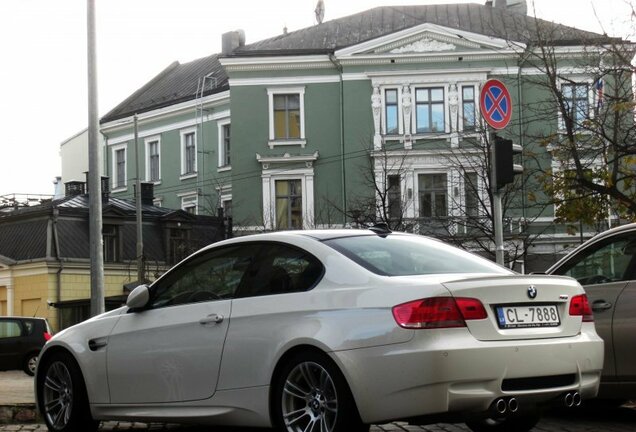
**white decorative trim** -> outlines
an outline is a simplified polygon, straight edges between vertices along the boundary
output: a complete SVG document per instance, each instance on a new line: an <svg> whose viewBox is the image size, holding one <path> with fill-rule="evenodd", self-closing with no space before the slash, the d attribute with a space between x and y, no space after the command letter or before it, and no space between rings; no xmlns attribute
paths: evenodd
<svg viewBox="0 0 636 432"><path fill-rule="evenodd" d="M139 138L143 138L154 135L158 135L163 133L191 127L195 127L201 123L201 116L198 120L194 118L171 124L138 132ZM230 117L230 110L225 110L214 114L210 114L203 116L203 122L207 122L229 117ZM131 133L117 137L108 139L106 145L108 146L118 144L122 142L130 141L134 139L134 134L132 133ZM129 127L132 125L126 125Z"/></svg>
<svg viewBox="0 0 636 432"><path fill-rule="evenodd" d="M154 142L158 143L157 147L159 159L158 176L158 180L153 181L153 182L155 185L160 183L162 178L161 173L161 135L155 135L144 139L145 159L145 180L148 182L152 181L150 177L150 144Z"/></svg>
<svg viewBox="0 0 636 432"><path fill-rule="evenodd" d="M479 34L446 27L429 23L425 23L381 37L339 50L335 52L336 57L340 58L368 52L372 51L381 47L396 43L404 39L423 33L427 33L436 38L446 38L447 41L471 42L478 45L496 49L504 49L509 47L509 42L503 39L495 38ZM515 41L516 46L524 47L524 44Z"/></svg>
<svg viewBox="0 0 636 432"><path fill-rule="evenodd" d="M455 50L456 46L452 44L438 41L429 38L425 38L399 48L392 49L390 53L394 54L417 53L422 53L440 51L448 51Z"/></svg>
<svg viewBox="0 0 636 432"><path fill-rule="evenodd" d="M270 149L274 149L275 147L282 146L300 146L301 148L305 148L306 146L306 140L302 139L303 140L278 140L268 141L268 145Z"/></svg>
<svg viewBox="0 0 636 432"><path fill-rule="evenodd" d="M262 164L280 163L306 162L304 163L312 162L318 159L319 155L319 151L315 151L313 154L307 155L295 155L293 156L286 152L283 156L272 156L264 157L257 153L256 156L257 161Z"/></svg>
<svg viewBox="0 0 636 432"><path fill-rule="evenodd" d="M285 85L301 85L310 84L333 83L340 83L340 75L325 75L323 76L305 76L283 77L251 78L238 78L230 79L230 87L245 86L262 86Z"/></svg>
<svg viewBox="0 0 636 432"><path fill-rule="evenodd" d="M366 73L344 73L342 76L342 80L345 81L364 81L369 80L369 75Z"/></svg>
<svg viewBox="0 0 636 432"><path fill-rule="evenodd" d="M181 210L185 211L189 208L194 208L195 210L194 214L198 214L198 195L196 191L191 192L178 194L177 193L177 197L181 198Z"/></svg>
<svg viewBox="0 0 636 432"><path fill-rule="evenodd" d="M230 97L230 90L200 98L172 105L143 113L137 115L139 124L150 120L154 120L158 117L167 117L180 114L184 111L197 108L202 105L207 108L225 103L229 103ZM132 127L133 119L133 114L128 117L112 121L101 125L101 132L108 134L119 129Z"/></svg>
<svg viewBox="0 0 636 432"><path fill-rule="evenodd" d="M309 167L300 169L280 169L266 170L263 164L262 182L263 204L263 218L265 229L275 229L276 200L275 182L279 180L301 180L303 219L303 229L308 229L313 227L314 221L314 171L313 167ZM260 156L261 155L257 155L257 160Z"/></svg>
<svg viewBox="0 0 636 432"><path fill-rule="evenodd" d="M310 55L308 56L287 56L265 57L244 57L222 58L220 60L221 65L229 72L255 71L262 70L283 70L316 69L335 68L328 55Z"/></svg>

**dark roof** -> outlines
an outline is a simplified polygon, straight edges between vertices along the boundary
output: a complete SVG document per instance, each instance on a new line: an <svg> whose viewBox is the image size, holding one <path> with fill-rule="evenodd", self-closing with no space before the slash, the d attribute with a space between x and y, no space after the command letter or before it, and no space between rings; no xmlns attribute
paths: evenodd
<svg viewBox="0 0 636 432"><path fill-rule="evenodd" d="M549 34L551 42L555 45L569 45L586 41L595 41L608 40L606 36L558 24L499 8L474 3L472 4L451 4L408 6L391 6L379 7L272 38L251 44L233 52L233 56L297 53L303 51L310 51L316 53L328 53L425 23L429 23L498 38L531 44L536 36L537 23Z"/></svg>
<svg viewBox="0 0 636 432"><path fill-rule="evenodd" d="M531 44L536 33L537 22L549 35L553 45L569 45L592 41L599 42L609 40L607 36L541 20L514 12L479 4L445 4L433 5L379 7L244 46L234 51L232 56L304 55L332 53L337 50L425 23L429 23L484 35ZM203 96L229 89L228 76L219 61L219 53L183 64L174 62L153 79L104 116L100 122L108 122L194 99L198 96L199 84L204 76L211 76L215 80L207 80Z"/></svg>
<svg viewBox="0 0 636 432"><path fill-rule="evenodd" d="M205 96L224 91L229 89L228 78L219 61L219 55L213 55L181 64L175 61L149 82L118 105L102 118L101 122L107 122L171 105L182 102L195 99L199 94ZM206 76L210 78L205 79L205 88L202 93L199 84Z"/></svg>

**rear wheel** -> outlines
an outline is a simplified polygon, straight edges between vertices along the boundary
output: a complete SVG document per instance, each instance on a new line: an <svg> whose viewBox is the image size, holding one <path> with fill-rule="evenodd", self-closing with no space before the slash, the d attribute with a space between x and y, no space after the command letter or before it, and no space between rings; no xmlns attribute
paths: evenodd
<svg viewBox="0 0 636 432"><path fill-rule="evenodd" d="M491 418L468 422L466 424L473 432L528 432L540 421L540 414L536 413L532 413L530 414L526 414L497 419Z"/></svg>
<svg viewBox="0 0 636 432"><path fill-rule="evenodd" d="M335 365L326 355L317 353L301 353L294 356L283 368L275 382L273 398L273 420L277 430L287 432L352 432L368 431L370 427L361 422L352 396L343 376Z"/></svg>
<svg viewBox="0 0 636 432"><path fill-rule="evenodd" d="M38 401L40 409L49 430L59 432L88 432L97 430L98 423L92 419L85 387L81 373L77 364L71 355L64 352L60 352L49 357L42 366L42 371L39 375L38 384Z"/></svg>
<svg viewBox="0 0 636 432"><path fill-rule="evenodd" d="M31 353L26 356L23 362L23 370L26 374L30 376L34 376L37 365L38 359L38 354L36 351L35 353Z"/></svg>

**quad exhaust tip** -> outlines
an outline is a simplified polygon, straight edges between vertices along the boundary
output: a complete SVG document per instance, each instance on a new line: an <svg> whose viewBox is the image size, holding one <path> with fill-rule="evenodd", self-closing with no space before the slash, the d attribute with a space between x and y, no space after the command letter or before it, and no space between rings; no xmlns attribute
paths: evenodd
<svg viewBox="0 0 636 432"><path fill-rule="evenodd" d="M518 411L519 407L519 404L516 398L512 397L508 400L507 406L510 413L514 413Z"/></svg>

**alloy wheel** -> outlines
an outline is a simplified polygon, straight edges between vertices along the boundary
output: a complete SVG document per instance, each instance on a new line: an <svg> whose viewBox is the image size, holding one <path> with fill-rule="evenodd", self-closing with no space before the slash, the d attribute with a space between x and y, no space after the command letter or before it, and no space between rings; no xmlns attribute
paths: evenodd
<svg viewBox="0 0 636 432"><path fill-rule="evenodd" d="M336 423L338 411L338 401L336 389L332 378L327 370L316 362L306 361L298 364L290 371L284 384L282 396L282 413L286 429L290 432L333 432Z"/></svg>
<svg viewBox="0 0 636 432"><path fill-rule="evenodd" d="M63 429L70 422L73 405L73 387L71 375L66 365L60 361L56 361L49 366L44 377L43 408L48 424L59 430Z"/></svg>

